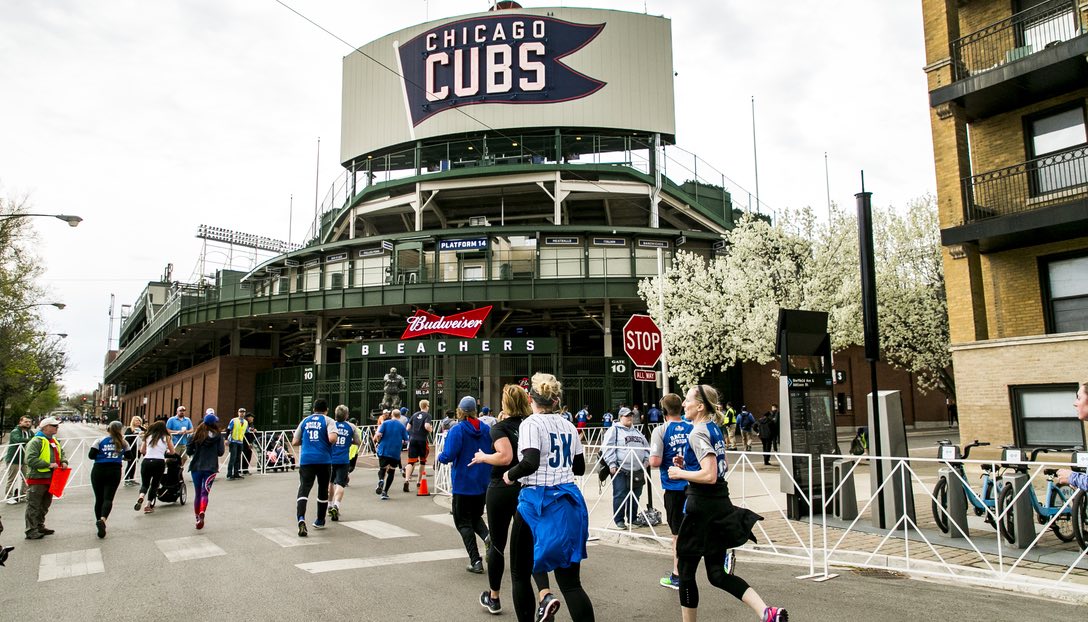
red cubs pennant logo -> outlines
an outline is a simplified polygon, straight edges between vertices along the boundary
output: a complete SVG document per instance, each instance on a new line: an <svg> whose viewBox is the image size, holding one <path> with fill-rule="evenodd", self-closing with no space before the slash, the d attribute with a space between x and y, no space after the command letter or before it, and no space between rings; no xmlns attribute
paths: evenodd
<svg viewBox="0 0 1088 622"><path fill-rule="evenodd" d="M407 327L401 337L402 340L416 338L432 334L445 334L459 337L474 338L493 307L488 306L448 316L438 316L419 309L414 315L407 318Z"/></svg>

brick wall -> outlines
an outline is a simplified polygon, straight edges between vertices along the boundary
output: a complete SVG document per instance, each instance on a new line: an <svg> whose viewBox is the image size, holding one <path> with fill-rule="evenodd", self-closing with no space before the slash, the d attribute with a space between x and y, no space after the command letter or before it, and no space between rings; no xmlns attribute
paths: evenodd
<svg viewBox="0 0 1088 622"><path fill-rule="evenodd" d="M931 422L947 423L947 412L944 393L933 391L923 394L918 390L912 374L881 362L877 368L879 390L896 390L902 393L904 421L909 425ZM846 413L836 415L836 425L840 427L854 427L867 425L866 395L871 392L869 365L865 359L863 347L854 346L837 353L833 357L834 369L845 372L845 382L834 386L833 393L842 393L847 397L850 408ZM748 404L750 410L758 415L769 409L770 404L779 402L779 380L773 373L779 366L778 362L765 365L750 363L743 364L743 393L739 396L725 396L739 407L741 403Z"/></svg>
<svg viewBox="0 0 1088 622"><path fill-rule="evenodd" d="M256 374L271 368L275 359L263 357L242 357L222 356L200 364L148 386L129 390L122 399L122 420L127 423L133 415L143 413L144 422L152 421L159 415L171 416L174 412L176 405L185 405L194 421L200 420L206 408L214 408L221 418L232 416L238 407L253 409L256 395ZM145 396L147 400L146 408L142 408Z"/></svg>
<svg viewBox="0 0 1088 622"><path fill-rule="evenodd" d="M1015 442L1009 386L1021 385L1088 382L1088 332L1046 336L982 342L953 347L953 356L957 386L957 397L961 427L961 439L978 439L991 442L995 447ZM1069 416L1075 418L1071 395Z"/></svg>

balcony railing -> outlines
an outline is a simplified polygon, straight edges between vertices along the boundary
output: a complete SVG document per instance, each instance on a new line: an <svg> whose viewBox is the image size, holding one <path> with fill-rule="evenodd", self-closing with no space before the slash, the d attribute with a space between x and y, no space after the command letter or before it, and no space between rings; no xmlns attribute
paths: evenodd
<svg viewBox="0 0 1088 622"><path fill-rule="evenodd" d="M956 80L961 80L1028 56L1050 46L1073 38L1083 33L1081 18L1077 8L1078 0L1053 0L1035 6L962 37L952 42L952 55Z"/></svg>
<svg viewBox="0 0 1088 622"><path fill-rule="evenodd" d="M1012 166L963 178L967 222L1025 212L1066 203L1076 197L1088 197L1088 146L1079 146Z"/></svg>

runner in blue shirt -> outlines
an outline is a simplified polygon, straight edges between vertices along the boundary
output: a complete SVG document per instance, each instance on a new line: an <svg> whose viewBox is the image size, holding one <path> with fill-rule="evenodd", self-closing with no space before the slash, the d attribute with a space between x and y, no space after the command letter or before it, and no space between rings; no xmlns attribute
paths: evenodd
<svg viewBox="0 0 1088 622"><path fill-rule="evenodd" d="M335 408L335 426L337 437L331 451L331 476L329 517L334 521L338 521L340 514L340 507L349 479L351 446L358 446L361 442L358 429L348 421L349 408L342 404Z"/></svg>
<svg viewBox="0 0 1088 622"><path fill-rule="evenodd" d="M129 447L122 434L122 425L120 421L112 421L107 428L108 435L94 444L89 451L89 459L95 461L89 477L94 495L94 509L98 538L104 538L106 534L106 521L111 512L116 491L120 483L122 474L122 455Z"/></svg>
<svg viewBox="0 0 1088 622"><path fill-rule="evenodd" d="M375 491L384 500L389 500L388 491L396 473L401 467L401 455L404 443L408 441L409 436L405 422L401 417L399 410L393 410L390 418L383 422L375 434L374 439L378 446L377 451L379 459L379 483ZM384 477L384 481L380 478Z"/></svg>
<svg viewBox="0 0 1088 622"><path fill-rule="evenodd" d="M683 464L686 470L698 470L698 464L686 464L684 460L688 434L692 431L693 425L681 419L682 397L670 392L659 401L665 409L666 423L653 429L650 443L651 447L649 462L650 466L659 468L664 497L667 523L673 536L674 561L672 572L660 580L661 586L679 590L679 578L675 550L677 536L684 513L685 492L688 485L685 480L674 480L668 477L668 467ZM652 407L650 413L657 409Z"/></svg>
<svg viewBox="0 0 1088 622"><path fill-rule="evenodd" d="M166 422L166 429L171 432L171 440L178 455L180 460L180 464L183 468L186 460L186 447L189 435L194 427L192 421L188 418L186 406L179 406L174 416L169 418ZM213 415L214 410L209 409Z"/></svg>
<svg viewBox="0 0 1088 622"><path fill-rule="evenodd" d="M613 414L610 412L605 412L602 416L602 427L607 428L611 428L613 421Z"/></svg>
<svg viewBox="0 0 1088 622"><path fill-rule="evenodd" d="M300 447L299 468L300 485L296 497L296 510L299 538L308 536L305 515L309 495L316 478L317 486L317 518L313 524L316 529L325 528L325 517L328 505L328 496L330 479L331 449L338 437L335 421L327 416L328 406L325 399L319 398L314 401L312 414L301 421L293 434L292 445Z"/></svg>

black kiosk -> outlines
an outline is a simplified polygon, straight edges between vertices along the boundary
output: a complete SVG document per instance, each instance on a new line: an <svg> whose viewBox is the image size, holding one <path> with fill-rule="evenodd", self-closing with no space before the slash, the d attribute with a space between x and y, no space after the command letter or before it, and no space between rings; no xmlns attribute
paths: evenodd
<svg viewBox="0 0 1088 622"><path fill-rule="evenodd" d="M809 504L806 499L809 488L810 459L813 482L813 507L820 507L825 493L819 489L822 480L830 493L833 488L832 462L821 465L819 455L839 453L833 404L833 374L830 340L827 330L828 316L823 312L780 309L776 347L781 362L780 381L780 451L784 453L809 454L812 458L784 457L780 475L781 491L787 494L787 517L797 520L803 519L809 514ZM821 466L825 472L821 478Z"/></svg>

